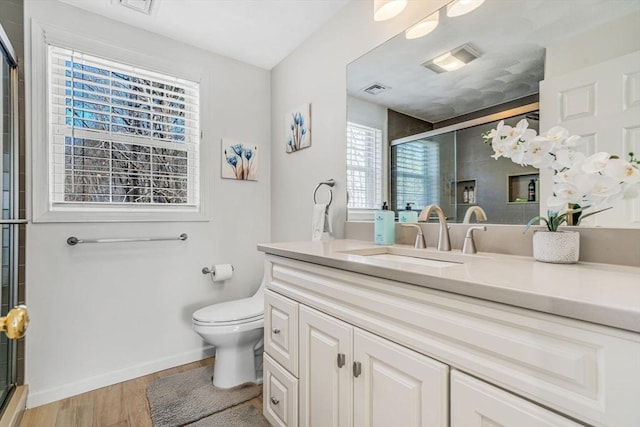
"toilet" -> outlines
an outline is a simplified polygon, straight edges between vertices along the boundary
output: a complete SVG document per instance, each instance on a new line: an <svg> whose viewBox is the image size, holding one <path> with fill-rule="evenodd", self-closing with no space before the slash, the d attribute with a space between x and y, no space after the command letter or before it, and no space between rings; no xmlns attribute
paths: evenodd
<svg viewBox="0 0 640 427"><path fill-rule="evenodd" d="M264 315L264 282L259 289L252 297L211 305L198 310L192 315L193 330L201 336L205 342L216 347L213 380L213 385L220 388L229 388L245 383L262 383L262 358Z"/></svg>

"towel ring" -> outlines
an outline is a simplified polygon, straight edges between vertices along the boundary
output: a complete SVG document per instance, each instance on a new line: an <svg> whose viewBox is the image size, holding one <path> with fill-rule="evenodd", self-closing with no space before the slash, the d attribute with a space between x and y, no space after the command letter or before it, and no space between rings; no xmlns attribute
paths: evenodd
<svg viewBox="0 0 640 427"><path fill-rule="evenodd" d="M333 179L328 179L330 180L323 181L318 184L315 188L313 195L313 200L316 205L317 203L317 192L319 188L323 185L330 187L329 190L330 198L328 204L327 202L327 207L331 204L333 196L332 190L331 189L335 184L335 180Z"/></svg>

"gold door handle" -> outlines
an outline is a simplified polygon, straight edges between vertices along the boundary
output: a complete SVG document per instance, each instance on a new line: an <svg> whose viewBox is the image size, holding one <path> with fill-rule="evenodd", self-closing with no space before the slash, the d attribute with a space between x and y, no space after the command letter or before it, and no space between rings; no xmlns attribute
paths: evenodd
<svg viewBox="0 0 640 427"><path fill-rule="evenodd" d="M9 311L6 317L0 317L0 332L4 331L8 339L19 339L24 337L29 324L29 315L27 307L23 305L18 305Z"/></svg>

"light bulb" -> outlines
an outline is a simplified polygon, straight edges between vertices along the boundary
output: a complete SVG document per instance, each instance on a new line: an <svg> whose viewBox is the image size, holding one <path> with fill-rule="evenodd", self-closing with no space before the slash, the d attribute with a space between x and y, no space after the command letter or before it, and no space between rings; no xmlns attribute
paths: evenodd
<svg viewBox="0 0 640 427"><path fill-rule="evenodd" d="M447 17L455 17L463 15L472 11L477 8L483 4L485 0L455 0L447 5Z"/></svg>
<svg viewBox="0 0 640 427"><path fill-rule="evenodd" d="M439 23L439 12L435 12L416 24L412 26L405 31L405 37L408 39L414 39L422 37L426 35L435 30Z"/></svg>
<svg viewBox="0 0 640 427"><path fill-rule="evenodd" d="M374 21L382 21L390 19L396 16L403 11L407 4L407 0L374 0Z"/></svg>

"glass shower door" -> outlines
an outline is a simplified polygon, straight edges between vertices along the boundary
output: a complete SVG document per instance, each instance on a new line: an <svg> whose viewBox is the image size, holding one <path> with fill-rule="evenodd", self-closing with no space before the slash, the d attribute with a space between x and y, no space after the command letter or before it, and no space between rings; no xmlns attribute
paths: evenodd
<svg viewBox="0 0 640 427"><path fill-rule="evenodd" d="M0 25L0 52L2 56L0 68L1 73L0 84L0 188L2 196L0 202L1 216L0 220L1 232L0 280L1 284L0 303L0 329L11 329L15 326L12 321L15 318L5 318L12 307L16 305L17 288L18 226L27 222L18 218L18 165L17 160L18 150L16 134L17 130L17 73L15 56L4 31ZM16 350L16 341L8 338L5 333L0 333L0 407L2 407L15 384L16 374L15 370Z"/></svg>

